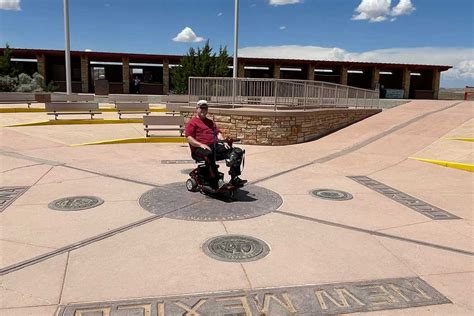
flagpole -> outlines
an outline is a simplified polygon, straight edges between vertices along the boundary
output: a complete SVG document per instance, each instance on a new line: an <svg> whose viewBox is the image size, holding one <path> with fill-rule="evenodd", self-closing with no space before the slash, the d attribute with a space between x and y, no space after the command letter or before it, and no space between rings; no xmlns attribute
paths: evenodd
<svg viewBox="0 0 474 316"><path fill-rule="evenodd" d="M238 72L238 27L239 5L239 0L234 0L234 6L235 4L234 13L234 46L233 53L234 51L233 62L233 93L232 97L233 103L233 108L235 105L236 91L236 87Z"/></svg>
<svg viewBox="0 0 474 316"><path fill-rule="evenodd" d="M72 91L71 76L71 72L70 49L70 43L69 20L69 2L68 0L64 0L64 22L65 44L65 57L66 79L66 91L68 95L70 95Z"/></svg>

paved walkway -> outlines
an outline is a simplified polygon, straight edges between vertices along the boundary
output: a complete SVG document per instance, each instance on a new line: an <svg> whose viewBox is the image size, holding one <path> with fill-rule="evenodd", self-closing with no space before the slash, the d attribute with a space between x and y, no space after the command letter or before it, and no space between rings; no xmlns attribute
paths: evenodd
<svg viewBox="0 0 474 316"><path fill-rule="evenodd" d="M0 154L1 164L2 210L0 214L0 315L270 315L347 313L351 312L381 315L470 315L474 313L473 173L409 159L413 157L453 161L474 164L472 143L446 139L450 137L473 138L474 102L444 101L415 101L388 110L316 141L284 147L242 146L247 151L244 175L249 181L238 201L232 202L212 199L184 191L179 195L172 189L187 179L186 171L194 166L189 160L189 148L182 144L126 144L71 147L72 144L110 139L143 136L142 124L46 126L2 128ZM48 207L55 200L73 196L93 196L104 202L96 207L75 211L59 211ZM45 120L45 113L9 113L1 115L0 125ZM256 261L227 262L208 255L209 249L233 257L261 253ZM267 246L235 239L213 243L212 237L242 235L264 242ZM199 208L206 209L206 216L185 216ZM228 216L235 211L245 215L244 219ZM343 196L349 198L339 201L326 198ZM70 207L79 201L56 204Z"/></svg>

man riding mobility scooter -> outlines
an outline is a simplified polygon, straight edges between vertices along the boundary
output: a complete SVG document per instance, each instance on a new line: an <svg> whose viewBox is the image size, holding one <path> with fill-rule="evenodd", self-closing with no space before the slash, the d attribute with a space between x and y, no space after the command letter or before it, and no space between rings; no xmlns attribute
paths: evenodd
<svg viewBox="0 0 474 316"><path fill-rule="evenodd" d="M207 117L208 109L208 105L206 100L197 101L196 114L186 125L185 132L191 151L191 157L198 163L202 163L190 173L190 179L187 180L186 185L187 189L194 192L198 191L209 194L227 194L233 199L235 190L244 186L247 181L243 180L238 177L241 173L241 165L244 160L245 151L239 148L233 147L233 141L230 139L224 139L219 129L213 121ZM229 172L231 179L228 183L224 182L224 174L218 171L219 166L215 162L220 160L226 160L226 165L230 168Z"/></svg>

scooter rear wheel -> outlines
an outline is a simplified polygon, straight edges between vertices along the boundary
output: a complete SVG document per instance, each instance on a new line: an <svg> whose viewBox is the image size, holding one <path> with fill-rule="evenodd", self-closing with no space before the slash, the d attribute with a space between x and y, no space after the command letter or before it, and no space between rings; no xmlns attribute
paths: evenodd
<svg viewBox="0 0 474 316"><path fill-rule="evenodd" d="M186 187L188 191L192 192L196 192L197 190L197 183L194 179L190 178L186 181Z"/></svg>

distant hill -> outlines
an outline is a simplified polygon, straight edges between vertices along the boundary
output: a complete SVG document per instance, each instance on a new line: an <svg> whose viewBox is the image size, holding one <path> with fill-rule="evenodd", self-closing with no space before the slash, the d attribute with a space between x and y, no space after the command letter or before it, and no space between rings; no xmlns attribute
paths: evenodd
<svg viewBox="0 0 474 316"><path fill-rule="evenodd" d="M463 100L464 96L464 88L440 88L439 93L439 99L442 100ZM472 100L474 99L474 95L470 95L469 99Z"/></svg>

